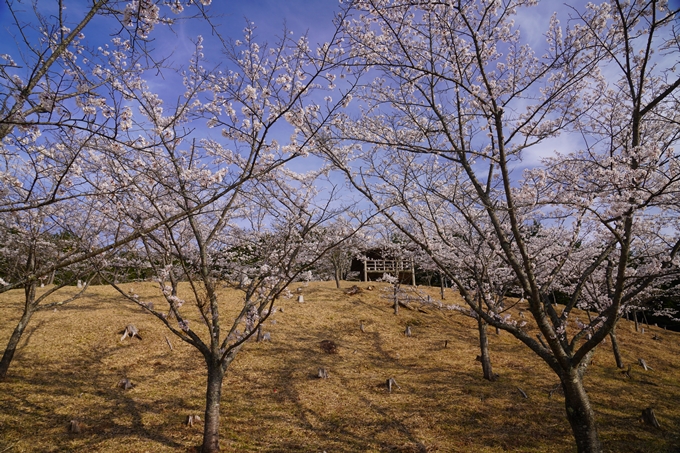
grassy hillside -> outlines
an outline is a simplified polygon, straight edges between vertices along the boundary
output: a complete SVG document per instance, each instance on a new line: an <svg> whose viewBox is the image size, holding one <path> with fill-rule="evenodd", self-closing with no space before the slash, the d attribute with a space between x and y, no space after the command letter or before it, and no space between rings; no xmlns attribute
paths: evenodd
<svg viewBox="0 0 680 453"><path fill-rule="evenodd" d="M379 289L349 296L329 283L313 283L302 289L305 303L283 298L265 330L271 332L272 342L246 344L225 377L222 405L222 447L224 451L307 452L381 451L402 452L575 452L561 394L547 395L559 382L548 368L508 334L489 333L493 366L500 379L492 384L481 379L475 323L459 313L426 308L425 312L404 310L396 317ZM30 323L6 380L0 384L0 452L183 452L200 444L202 425L187 427L182 424L188 414L202 415L205 388L204 365L197 351L173 337L158 321L124 301L108 287L93 287L88 296L56 311L39 312ZM606 452L680 452L680 334L652 327L643 334L634 332L633 324L623 320L617 332L625 362L634 364L628 380L615 366L609 343L601 346L584 380L596 413ZM21 313L21 291L0 294L0 344L4 347ZM662 426L661 430L642 425L638 420L643 409L653 407ZM144 340L121 341L118 332L131 322L138 327ZM135 284L135 291L148 301L156 293L150 284ZM339 354L326 354L318 344L327 339L339 344ZM68 423L75 418L84 424L81 434L69 434ZM401 387L388 394L384 381L393 376ZM136 386L126 391L116 387L121 378L129 378ZM328 369L331 378L324 380L315 377L320 366ZM645 372L636 362L642 356L654 370ZM234 294L225 294L225 305L233 305ZM412 326L413 337L403 336L406 325ZM446 302L456 302L456 296L449 291ZM528 399L521 397L518 386L528 394ZM438 289L432 288L430 295L438 298ZM175 349L171 351L166 342L167 335ZM365 333L358 328L363 320Z"/></svg>

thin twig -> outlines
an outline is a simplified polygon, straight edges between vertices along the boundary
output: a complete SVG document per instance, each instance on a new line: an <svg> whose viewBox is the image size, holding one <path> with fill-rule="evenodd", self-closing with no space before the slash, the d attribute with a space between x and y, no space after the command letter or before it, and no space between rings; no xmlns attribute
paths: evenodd
<svg viewBox="0 0 680 453"><path fill-rule="evenodd" d="M0 451L0 453L4 453L8 451L12 448L17 445L17 442L13 443L15 444L11 444L4 449L5 450Z"/></svg>

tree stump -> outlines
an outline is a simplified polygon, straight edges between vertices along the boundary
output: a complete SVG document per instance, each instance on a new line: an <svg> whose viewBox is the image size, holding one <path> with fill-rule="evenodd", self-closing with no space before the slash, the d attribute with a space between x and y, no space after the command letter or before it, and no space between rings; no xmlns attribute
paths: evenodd
<svg viewBox="0 0 680 453"><path fill-rule="evenodd" d="M327 379L329 378L329 374L326 368L319 368L318 371L317 377L320 379Z"/></svg>
<svg viewBox="0 0 680 453"><path fill-rule="evenodd" d="M119 332L122 336L120 340L121 342L127 338L131 338L136 337L140 340L142 340L142 338L139 334L139 332L137 328L132 324L130 324L126 326L124 330Z"/></svg>
<svg viewBox="0 0 680 453"><path fill-rule="evenodd" d="M329 354L337 354L338 352L338 348L337 344L330 340L324 340L320 342L320 346L323 351Z"/></svg>
<svg viewBox="0 0 680 453"><path fill-rule="evenodd" d="M641 421L646 424L652 426L656 428L661 428L660 424L657 419L654 412L653 408L649 407L642 411Z"/></svg>
<svg viewBox="0 0 680 453"><path fill-rule="evenodd" d="M345 294L348 295L355 295L362 292L361 287L360 289L357 285L353 285L353 286L345 291Z"/></svg>
<svg viewBox="0 0 680 453"><path fill-rule="evenodd" d="M401 389L396 380L392 377L391 377L387 379L386 384L389 393L393 393L392 392L393 387L397 387L397 388Z"/></svg>
<svg viewBox="0 0 680 453"><path fill-rule="evenodd" d="M411 327L408 325L407 325L404 333L406 337L411 337L412 335Z"/></svg>
<svg viewBox="0 0 680 453"><path fill-rule="evenodd" d="M128 390L134 387L134 385L129 379L125 378L124 378L119 381L117 386L120 388L122 388L124 390Z"/></svg>
<svg viewBox="0 0 680 453"><path fill-rule="evenodd" d="M365 326L363 322L360 322L360 331L363 333L365 333Z"/></svg>
<svg viewBox="0 0 680 453"><path fill-rule="evenodd" d="M646 371L651 370L653 370L646 362L643 358L639 358L638 361L639 365Z"/></svg>
<svg viewBox="0 0 680 453"><path fill-rule="evenodd" d="M76 434L80 434L82 431L82 426L80 422L74 419L69 422L69 427L68 429L70 433Z"/></svg>
<svg viewBox="0 0 680 453"><path fill-rule="evenodd" d="M200 422L201 422L201 420L200 416L196 415L188 415L185 421L185 425L188 427L192 427L196 424Z"/></svg>

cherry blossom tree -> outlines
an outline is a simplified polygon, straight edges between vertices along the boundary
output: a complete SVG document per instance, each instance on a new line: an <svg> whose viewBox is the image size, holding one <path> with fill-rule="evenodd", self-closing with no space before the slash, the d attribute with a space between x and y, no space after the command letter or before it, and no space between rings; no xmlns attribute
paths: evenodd
<svg viewBox="0 0 680 453"><path fill-rule="evenodd" d="M263 322L276 310L275 300L284 294L288 285L309 269L329 250L340 245L345 237L319 239L324 223L338 214L329 205L315 206L316 192L314 175L297 175L283 168L278 168L240 186L227 197L223 197L199 210L191 212L181 221L164 224L163 228L144 236L140 242L166 305L159 306L141 299L135 294L124 290L109 278L110 283L128 300L139 305L159 319L174 334L197 349L205 359L207 371L206 407L202 452L219 451L220 405L222 382L228 368L246 341L259 332ZM185 169L178 169L177 182L168 184L177 188L172 194L163 194L178 205L191 206L204 190L193 178L184 181ZM224 301L223 286L237 289L243 295L237 303ZM161 198L145 202L155 207L154 216L164 216ZM180 281L189 287L190 296L181 298L178 289Z"/></svg>
<svg viewBox="0 0 680 453"><path fill-rule="evenodd" d="M92 49L85 46L78 34L71 38L56 36L59 45L48 45L31 60L22 65L11 61L2 68L8 94L5 98L2 123L6 126L2 148L3 158L0 170L0 191L4 196L0 212L11 212L78 198L91 200L114 222L121 207L109 204L117 192L134 186L134 178L142 177L137 166L161 164L149 156L149 150L195 141L194 148L216 156L214 160L224 174L236 159L244 172L213 194L207 204L230 192L243 181L307 152L310 141L280 145L276 124L295 121L307 109L319 109L316 103L303 104L302 100L316 90L332 88L334 76L329 70L332 59L341 55L329 42L317 50L311 48L305 36L294 42L286 33L276 46L258 46L251 28L244 42L227 40L218 35L216 44L226 54L222 66L205 61L200 38L196 40L197 55L185 69L171 67L143 44L156 25L168 25L184 8L181 3L172 2L171 17L162 16L168 5L134 1L129 3L99 2L79 27L83 28L99 13L119 24L119 32L110 41ZM39 271L48 274L58 268L86 260L135 240L163 224L123 225L86 252L78 250L64 256L59 263L49 263ZM158 93L150 89L147 79L164 72L174 78L181 71L182 95L178 100L173 93ZM61 28L38 14L34 24L17 15L16 24L19 29L53 30ZM64 103L51 105L46 113L43 108L33 109L44 91L54 92L57 88L65 90L59 98ZM58 54L47 62L39 57L57 52L73 56L63 68ZM254 133L257 143L250 149L243 149L242 134ZM27 81L14 72L33 67L28 75L44 74L44 84L39 77ZM221 137L217 140L207 138L206 128L220 127ZM0 289L4 291L23 286L24 281L17 280ZM178 220L187 213L177 209L167 221ZM270 148L288 157L271 161ZM16 43L18 47L30 45L32 36L26 36ZM244 69L238 74L224 68L232 63ZM235 151L224 144L230 141L238 145ZM59 74L65 74L69 82L60 83ZM65 21L66 15L54 19Z"/></svg>
<svg viewBox="0 0 680 453"><path fill-rule="evenodd" d="M342 24L356 68L370 79L353 93L360 113L355 119L349 113L337 119L320 149L372 204L433 258L482 321L515 335L558 375L565 394L566 413L580 453L602 451L593 412L582 378L593 352L614 327L625 300L632 299L656 280L660 272L644 272L649 278L633 279L632 252L643 231L650 231L661 253L649 255L644 264L659 271L677 266L678 237L675 220L670 222L666 203L677 197L678 161L673 147L677 140L677 91L680 81L673 72L678 61L677 11L669 11L666 2L611 2L572 9L569 29L561 27L556 15L551 18L540 57L523 41L514 19L530 1L415 2L395 0L351 1L347 8L351 16ZM586 150L547 159L541 166L520 172L530 151L544 148L554 136L574 131L583 138ZM577 304L584 303L583 290L588 280L610 275L608 298L588 307L596 312L591 322L572 329L568 322ZM497 295L513 284L525 300L540 335L537 339L526 326L504 314ZM568 303L560 307L548 296L565 281L574 283ZM463 270L450 263L462 259L471 263ZM573 264L586 250L582 267ZM600 272L609 265L613 272Z"/></svg>
<svg viewBox="0 0 680 453"><path fill-rule="evenodd" d="M341 288L341 280L346 280L351 271L352 260L357 257L365 247L366 243L366 239L365 234L361 231L356 231L356 225L349 219L345 217L339 217L325 229L319 232L323 241L329 243L337 243L339 244L329 250L314 271L323 275L332 275L336 284L336 288ZM358 216L352 216L357 220Z"/></svg>
<svg viewBox="0 0 680 453"><path fill-rule="evenodd" d="M135 256L145 255L146 265L152 268L167 306L157 307L121 289L109 275L101 274L127 298L157 317L173 333L196 348L205 358L208 378L202 452L219 451L219 406L223 376L243 345L272 312L274 301L295 278L316 263L324 253L344 239L328 240L319 234L319 225L337 215L331 207L335 195L325 197L313 187L326 171L325 167L308 174L298 174L286 166L294 159L306 156L314 145L314 133L306 137L299 132L300 117L320 110L311 94L332 85L334 60L340 53L327 44L312 50L305 36L294 41L285 30L279 41L270 46L256 42L256 29L248 22L243 40L221 41L226 59L222 66L209 70L202 38L197 38L192 62L183 74L183 97L173 104L150 92L143 80L119 87L126 99L133 100L140 114L131 116L127 125L128 144L97 138L93 147L97 152L88 154L90 184L100 188L96 202L100 215L115 221L116 229L108 243L119 243L118 236L135 239ZM231 284L244 293L238 309L226 307L219 289ZM180 299L179 282L187 282L191 298ZM195 128L200 123L205 125L198 133ZM216 128L218 138L209 132ZM193 316L186 310L195 309Z"/></svg>
<svg viewBox="0 0 680 453"><path fill-rule="evenodd" d="M316 175L298 175L284 167L291 160L306 156L314 145L314 134L300 134L301 117L321 109L313 93L334 89L332 69L343 53L334 38L314 49L305 35L294 40L286 29L273 45L257 43L255 27L248 21L242 40L224 39L214 27L211 45L221 47L224 59L214 64L204 57L202 37L195 38L193 59L184 69L166 68L137 45L162 20L155 2L132 1L117 15L124 30L132 29L128 38L117 36L91 53L89 63L77 64L80 48L63 25L58 23L54 45L46 47L46 55L57 55L45 63L38 52L35 64L39 76L26 81L10 73L19 67L11 61L2 68L10 94L4 97L2 189L11 196L3 207L3 217L48 207L65 208L71 202L109 228L94 231L87 246L75 247L48 260L36 261L26 272L3 285L1 291L34 285L36 280L55 271L97 259L99 270L121 265L122 251L146 252L147 265L154 270L169 307L164 312L125 294L164 322L176 335L196 347L206 359L208 382L203 452L219 451L219 403L223 374L240 348L269 313L274 300L292 279L334 245L309 239L317 224L331 217L330 200L318 207L313 184ZM236 276L243 277L244 302L227 335L223 335L218 287ZM207 327L207 337L201 337L204 327L189 325L197 320L185 315L176 291L179 278L190 283L199 318ZM180 76L179 95L155 92L148 82L150 68ZM64 84L58 76L62 55L66 57ZM233 250L250 250L245 264ZM328 97L323 104L333 112L334 102ZM174 1L172 9L182 10L182 4ZM50 102L43 106L41 96Z"/></svg>
<svg viewBox="0 0 680 453"><path fill-rule="evenodd" d="M659 316L674 318L675 310L662 308L660 298L667 294L678 274L678 266L658 264L672 262L674 252L668 248L668 237L659 238L655 234L649 235L638 229L637 233L642 235L635 238L634 246L628 259L628 264L623 285L624 293L619 310L616 315L617 321L625 314L633 312L637 316L638 311L648 310ZM595 331L591 311L597 314L606 311L614 296L616 263L619 259L617 248L610 248L610 253L591 273L584 270L595 261L600 247L597 242L586 238L572 254L571 260L565 264L561 279L554 281L554 296L566 297L569 304L575 303L577 307L585 311L587 319L581 320L576 318L575 323L580 330L577 338L589 338ZM612 349L617 367L624 368L624 364L616 334L616 322L609 333ZM576 275L584 275L587 277L580 280L570 277Z"/></svg>
<svg viewBox="0 0 680 453"><path fill-rule="evenodd" d="M575 10L573 14L586 24L587 37L595 40L608 54L609 69L616 68L613 75L601 76L596 83L597 100L575 127L583 135L584 151L554 157L546 161L547 171L536 171L536 177L546 176L546 185L555 193L552 202L591 213L615 238L618 256L593 284L599 287L599 291L591 286L591 294L599 294L607 304L618 299L618 313L610 313L611 337L618 367L622 367L615 336L616 321L622 313L659 294L659 289L677 270L678 236L677 211L674 207L680 176L676 146L678 138L677 122L670 113L678 107L677 92L680 80L674 73L680 44L677 37L677 10L671 11L667 2L654 2L648 4L631 5L621 2L604 3L598 7L592 6L581 12ZM568 183L562 178L572 178Z"/></svg>
<svg viewBox="0 0 680 453"><path fill-rule="evenodd" d="M124 129L131 113L120 96L115 96L113 91L123 83L133 83L144 70L161 70L166 56L153 51L149 46L150 34L156 26L170 26L184 8L178 1L169 7L166 2L146 0L98 0L83 8L67 8L66 2L36 1L32 6L9 0L5 7L11 26L5 33L3 47L6 52L0 56L0 152L3 158L0 170L0 192L7 185L21 185L23 190L0 201L0 212L30 209L74 196L73 187L67 187L71 176L80 172L80 153L87 142L95 137L105 137L111 140L125 140L118 133ZM185 20L205 14L199 2L192 7L194 17L186 12L180 17ZM50 190L39 192L32 190L37 184L49 182ZM29 170L19 179L12 170L19 167ZM109 30L113 38L101 34L101 30ZM87 193L88 186L80 186L81 193Z"/></svg>
<svg viewBox="0 0 680 453"><path fill-rule="evenodd" d="M25 294L24 311L19 323L11 336L0 366L0 376L5 377L17 344L33 313L55 303L42 303L66 284L74 284L76 278L92 274L94 265L109 251L135 237L121 238L118 232L105 231L105 219L97 216L96 199L110 196L110 191L97 184L101 177L92 162L101 150L96 149L97 144L125 146L131 143L123 132L129 129L131 113L122 88L124 84L139 84L144 71L161 66L161 60L155 60L147 46L149 34L156 24L168 24L172 20L162 14L160 2L98 0L82 9L66 10L65 2L35 2L30 5L9 1L4 6L12 27L4 31L3 50L9 52L0 56L0 222L4 241L3 252L6 267L2 270L0 292L23 287ZM36 285L56 279L59 283L40 297L36 296ZM109 28L114 37L105 34L101 39L100 31Z"/></svg>
<svg viewBox="0 0 680 453"><path fill-rule="evenodd" d="M5 31L14 39L4 39L0 67L0 214L5 225L16 223L22 212L37 212L25 216L49 219L73 209L75 219L79 212L88 213L88 223L99 235L86 240L72 230L64 230L74 243L82 242L57 253L35 258L29 272L2 275L6 284L0 286L0 292L22 287L27 289L63 270L94 260L141 235L144 231L116 229L105 231L96 224L107 217L91 218L119 187L110 184L100 166L105 152L118 152L136 144L140 137L132 135L133 115L130 101L145 88L144 78L149 70L161 71L165 56L154 52L148 46L150 32L157 26L169 26L183 8L179 3L170 8L164 2L102 0L93 2L87 8L67 10L65 2L35 2L32 8L20 2L6 1L6 11L13 27ZM203 15L203 7L197 3L191 9ZM31 250L17 245L16 250ZM55 226L43 227L52 232ZM183 20L193 17L184 13ZM146 88L145 95L154 97ZM121 159L119 165L130 163Z"/></svg>
<svg viewBox="0 0 680 453"><path fill-rule="evenodd" d="M28 280L24 287L23 313L10 337L0 360L0 381L5 379L20 340L33 315L40 310L56 308L79 298L86 289L95 272L97 263L92 261L60 268L59 272L30 279L43 264L60 260L60 255L68 253L71 249L87 247L88 236L96 235L97 226L91 220L87 214L72 213L58 208L55 204L26 211L20 211L0 217L0 257L2 264L0 268L0 285L5 286L15 280ZM68 285L72 286L82 279L86 283L75 295L64 296L60 290ZM47 288L38 295L38 287L44 287L47 282Z"/></svg>

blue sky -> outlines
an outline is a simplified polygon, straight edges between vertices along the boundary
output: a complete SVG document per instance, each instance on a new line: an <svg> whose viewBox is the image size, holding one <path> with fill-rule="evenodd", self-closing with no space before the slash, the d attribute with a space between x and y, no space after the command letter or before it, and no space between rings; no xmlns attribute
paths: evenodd
<svg viewBox="0 0 680 453"><path fill-rule="evenodd" d="M333 31L332 18L338 10L338 0L265 0L243 1L214 0L209 9L213 23L217 26L224 37L238 39L242 37L242 31L249 21L256 25L256 34L261 42L273 42L282 32L284 25L297 36L308 32L311 44L323 43ZM209 39L209 30L205 29L205 24L197 21L182 23L176 30L182 38L192 38L200 34ZM186 39L181 39L177 41L186 43ZM205 51L209 56L209 48Z"/></svg>
<svg viewBox="0 0 680 453"><path fill-rule="evenodd" d="M260 0L242 1L214 0L209 9L213 23L217 25L225 38L239 39L248 21L252 21L257 28L256 34L260 42L273 42L281 32L284 24L298 36L308 32L311 46L327 41L333 31L332 18L339 9L338 0ZM157 51L164 55L171 55L170 61L177 66L186 66L192 51L191 40L201 33L210 44L210 29L201 21L179 22L175 25L173 34L159 26L153 35ZM532 47L540 47L544 40L543 34L547 28L550 15L556 9L561 9L560 19L563 25L568 21L563 1L543 0L535 7L526 10L516 19L523 36ZM12 36L17 32L11 21L6 0L0 2L0 53L10 53L18 60L18 51L14 48ZM159 92L177 92L182 89L171 74L166 74L166 78L153 78L148 81ZM100 43L108 41L113 30L103 27L97 21L85 30L88 39ZM90 3L85 0L64 0L67 7L66 13L72 18L72 22L83 16L83 8ZM55 14L57 0L37 0L40 12L46 15ZM206 43L205 53L214 65L222 63L221 54ZM551 143L556 149L570 146L562 136ZM14 4L29 11L31 6L28 0L15 0ZM525 164L533 165L540 156L527 155ZM680 8L680 0L670 0L671 7ZM301 163L301 168L316 166L312 161ZM580 0L571 3L585 3ZM165 11L171 14L166 6Z"/></svg>
<svg viewBox="0 0 680 453"><path fill-rule="evenodd" d="M212 20L218 27L223 36L237 39L241 36L247 20L255 23L258 35L262 41L273 41L283 28L284 24L298 36L308 31L312 45L325 40L333 30L332 19L339 5L337 0L263 0L241 1L214 0L209 8ZM204 22L196 21L183 22L179 21L174 28L176 35L166 33L158 27L153 36L164 53L175 50L180 58L188 47L187 40L203 33L207 39L210 32ZM6 0L0 0L0 53L18 54L13 44L17 29L13 22ZM93 21L84 32L88 38L105 41L114 30L110 28L111 22ZM73 24L84 15L86 6L91 2L83 0L66 0L66 17ZM37 0L38 11L47 17L56 15L56 0ZM14 0L14 9L31 13L31 3L26 0ZM164 7L163 11L169 16L173 16L168 7ZM190 12L192 8L186 8L185 13Z"/></svg>
<svg viewBox="0 0 680 453"><path fill-rule="evenodd" d="M253 0L249 1L227 0L214 0L208 10L224 36L238 39L246 23L246 18L256 24L257 32L262 41L273 41L275 36L280 33L284 24L297 35L309 32L311 45L326 41L333 29L332 18L339 9L339 0ZM526 39L533 45L540 45L551 14L555 9L565 11L565 3L579 4L584 2L580 0L569 2L542 0L537 6L531 8L517 20ZM175 28L177 35L157 33L156 38L164 52L174 51L177 59L182 59L191 48L187 38L192 38L199 34L210 35L204 23L195 21L186 23L179 23ZM9 0L0 0L0 53L12 53L12 35L17 33L6 5ZM90 2L83 0L64 0L67 7L66 13L73 19L82 17L83 8ZM37 0L40 13L47 15L55 14L57 0ZM86 33L89 37L99 34L103 41L112 30L96 27L89 27ZM14 0L14 5L30 11L31 6L28 0ZM680 0L670 0L671 7L680 8ZM566 18L564 14L560 14L564 25ZM165 11L169 13L169 8L165 7Z"/></svg>
<svg viewBox="0 0 680 453"><path fill-rule="evenodd" d="M307 33L312 47L329 39L333 29L332 19L339 6L338 0L268 0L236 1L214 0L208 9L211 20L225 38L240 39L248 22L255 23L257 41L273 43L282 33L284 25L292 32L294 37ZM188 21L178 20L172 29L157 25L151 36L157 56L169 57L169 62L176 67L186 67L194 49L192 43L198 35L203 35L206 41L204 52L208 61L206 67L224 66L224 59L219 49L214 47L215 41L211 40L211 30L204 21ZM14 22L6 0L0 0L0 54L10 54L20 66L22 50L14 44L19 31ZM111 36L116 30L114 21L105 19L94 19L84 31L87 43L96 47L110 42ZM150 74L147 80L152 89L167 97L169 102L182 92L181 78L166 70L162 77ZM65 0L67 24L72 27L84 16L90 0ZM37 0L38 11L52 21L58 12L56 0ZM35 22L30 2L15 0L12 7L28 21ZM169 7L163 7L161 11L170 17L181 18L172 13ZM15 71L22 76L27 76L27 69L20 68ZM186 7L184 15L194 13L196 8ZM37 42L39 36L34 32L29 36ZM219 134L218 130L206 130L206 134ZM302 167L319 166L310 162Z"/></svg>

